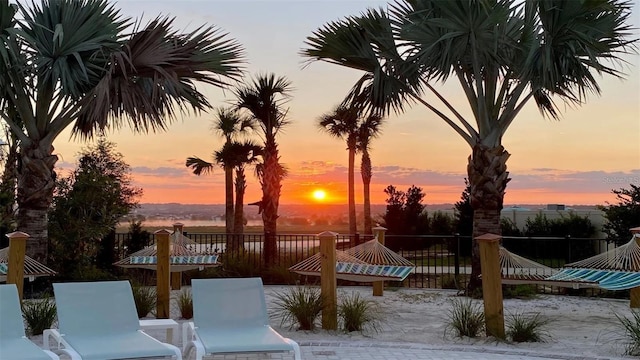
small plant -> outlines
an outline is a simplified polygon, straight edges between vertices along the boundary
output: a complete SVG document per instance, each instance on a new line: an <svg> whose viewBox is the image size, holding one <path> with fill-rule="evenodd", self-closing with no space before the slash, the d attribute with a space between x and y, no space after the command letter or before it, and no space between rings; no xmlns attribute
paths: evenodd
<svg viewBox="0 0 640 360"><path fill-rule="evenodd" d="M508 299L508 298L527 299L531 299L535 297L537 293L536 287L535 285L521 284L516 285L507 285L503 286L503 298Z"/></svg>
<svg viewBox="0 0 640 360"><path fill-rule="evenodd" d="M513 342L542 342L548 335L544 328L549 323L549 319L542 319L539 313L528 315L521 313L516 313L510 315L507 321L507 327L506 334Z"/></svg>
<svg viewBox="0 0 640 360"><path fill-rule="evenodd" d="M468 336L467 337L478 337L484 328L484 313L479 303L473 303L471 299L456 299L452 301L452 307L449 312L449 322L448 329L454 330L458 337Z"/></svg>
<svg viewBox="0 0 640 360"><path fill-rule="evenodd" d="M630 318L616 314L615 315L619 322L621 326L624 333L625 340L627 340L626 350L625 352L627 355L636 356L640 355L640 311L632 310L632 317Z"/></svg>
<svg viewBox="0 0 640 360"><path fill-rule="evenodd" d="M137 312L139 318L145 317L156 308L156 301L157 297L155 289L153 287L135 286L132 289Z"/></svg>
<svg viewBox="0 0 640 360"><path fill-rule="evenodd" d="M27 330L30 335L41 335L44 330L51 328L57 317L57 312L55 302L51 301L49 297L45 297L44 299L22 301L22 311L23 317L27 325Z"/></svg>
<svg viewBox="0 0 640 360"><path fill-rule="evenodd" d="M347 332L371 330L378 333L379 328L378 307L376 303L362 298L359 293L353 293L350 295L344 297L338 307L338 314L342 321L342 329Z"/></svg>
<svg viewBox="0 0 640 360"><path fill-rule="evenodd" d="M276 299L274 303L276 309L274 314L280 317L282 325L289 323L292 329L296 323L299 330L313 330L315 327L315 322L323 308L323 303L319 289L315 288L297 286L284 293L276 295Z"/></svg>
<svg viewBox="0 0 640 360"><path fill-rule="evenodd" d="M179 295L177 301L180 313L181 313L181 318L186 319L193 319L193 301L191 292L188 290L183 290Z"/></svg>

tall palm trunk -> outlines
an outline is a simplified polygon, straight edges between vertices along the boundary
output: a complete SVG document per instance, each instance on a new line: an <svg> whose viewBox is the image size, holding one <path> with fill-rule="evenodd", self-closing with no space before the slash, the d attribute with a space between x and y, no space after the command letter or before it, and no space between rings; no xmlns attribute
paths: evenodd
<svg viewBox="0 0 640 360"><path fill-rule="evenodd" d="M234 221L233 228L234 232L233 238L234 236L233 246L232 250L236 251L244 249L244 240L243 236L244 228L244 215L243 210L244 200L244 196L246 188L246 178L244 174L244 168L239 165L236 169L236 178L235 183L236 195L236 199L234 215Z"/></svg>
<svg viewBox="0 0 640 360"><path fill-rule="evenodd" d="M372 175L372 168L371 161L367 148L363 149L361 164L361 173L363 184L364 215L364 230L365 234L372 234L372 221L371 214L370 191L370 186Z"/></svg>
<svg viewBox="0 0 640 360"><path fill-rule="evenodd" d="M348 191L349 233L354 236L357 232L357 220L356 216L355 193L355 160L356 144L356 140L355 136L351 136L347 143L348 143Z"/></svg>
<svg viewBox="0 0 640 360"><path fill-rule="evenodd" d="M481 281L479 276L481 272L479 254L479 248L475 238L486 233L501 235L500 220L500 214L503 207L503 203L506 186L509 181L506 163L510 155L503 146L491 147L478 143L472 149L472 154L468 160L468 171L470 190L470 202L474 212L473 218L472 265L472 275L467 289L470 293L481 287Z"/></svg>
<svg viewBox="0 0 640 360"><path fill-rule="evenodd" d="M225 179L225 232L228 234L232 234L234 231L233 225L234 223L234 198L233 194L234 190L233 177L233 166L224 165Z"/></svg>
<svg viewBox="0 0 640 360"><path fill-rule="evenodd" d="M17 229L30 235L27 248L27 255L41 262L46 262L48 254L48 248L47 213L52 202L56 175L54 171L54 166L58 158L53 152L53 146L47 142L30 141L22 144L20 158L17 169L18 181L17 201L18 205L17 222Z"/></svg>
<svg viewBox="0 0 640 360"><path fill-rule="evenodd" d="M270 137L266 140L264 155L264 171L261 184L263 193L262 204L263 209L262 215L264 230L264 261L267 266L272 265L278 252L276 238L279 201L280 196L282 175L280 165L277 145L274 138Z"/></svg>

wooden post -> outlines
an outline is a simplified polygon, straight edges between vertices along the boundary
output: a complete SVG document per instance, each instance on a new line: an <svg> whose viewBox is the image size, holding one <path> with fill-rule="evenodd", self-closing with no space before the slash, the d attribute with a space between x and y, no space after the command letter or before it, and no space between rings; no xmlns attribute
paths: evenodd
<svg viewBox="0 0 640 360"><path fill-rule="evenodd" d="M157 275L157 290L157 301L156 318L161 319L165 319L170 318L170 258L169 254L170 246L170 231L162 228L154 233L156 239L157 257L157 265L156 269Z"/></svg>
<svg viewBox="0 0 640 360"><path fill-rule="evenodd" d="M171 273L171 289L176 290L180 290L181 288L182 276L182 272L176 271ZM177 222L173 224L174 236L176 236L176 243L182 243L182 237L184 224Z"/></svg>
<svg viewBox="0 0 640 360"><path fill-rule="evenodd" d="M385 234L387 230L386 228L378 226L372 229L375 237L377 237L378 242L383 245L385 244ZM372 283L373 291L373 296L383 296L384 290L384 281L376 281Z"/></svg>
<svg viewBox="0 0 640 360"><path fill-rule="evenodd" d="M640 308L640 287L636 287L631 289L630 290L630 308ZM640 245L640 227L635 227L630 229L630 230L634 237L635 242ZM640 271L640 264L634 263L632 271Z"/></svg>
<svg viewBox="0 0 640 360"><path fill-rule="evenodd" d="M493 234L485 234L475 238L478 242L480 255L482 279L482 284L485 318L485 326L487 336L493 336L501 339L505 338L502 286L501 271L499 255L499 243L501 236Z"/></svg>
<svg viewBox="0 0 640 360"><path fill-rule="evenodd" d="M9 238L9 250L7 276L6 283L16 285L20 301L23 299L24 275L24 265L26 249L26 241L31 236L23 232L13 232L5 235Z"/></svg>
<svg viewBox="0 0 640 360"><path fill-rule="evenodd" d="M318 235L320 242L321 264L321 296L323 300L322 321L322 328L326 330L337 330L338 321L337 320L337 290L336 267L336 243L337 233L326 231Z"/></svg>

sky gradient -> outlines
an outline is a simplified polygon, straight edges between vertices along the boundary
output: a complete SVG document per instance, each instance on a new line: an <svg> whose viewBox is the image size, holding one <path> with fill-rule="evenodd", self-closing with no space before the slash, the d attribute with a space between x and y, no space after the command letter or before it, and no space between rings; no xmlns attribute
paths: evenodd
<svg viewBox="0 0 640 360"><path fill-rule="evenodd" d="M356 15L368 7L385 6L385 1L134 1L126 0L115 3L125 16L149 20L160 14L174 16L176 28L190 30L204 24L221 28L242 44L246 51L248 76L272 72L279 76L286 76L292 83L294 90L288 103L290 124L279 137L281 160L289 169L289 175L283 182L281 204L313 203L312 192L320 188L327 192L326 203L347 203L347 155L344 142L322 133L316 125L319 116L329 111L339 103L362 73L317 61L305 67L305 60L299 54L306 37L327 22L349 15ZM640 55L629 55L621 68L629 77L624 81L610 77L600 78L602 97L589 96L587 105L563 108L561 121L543 118L532 101L521 112L505 135L502 143L511 156L507 164L512 179L507 188L505 204L541 204L552 203L592 205L615 201L610 190L640 183ZM384 203L386 196L382 190L390 184L403 191L412 185L422 187L426 194L424 204L451 203L459 200L463 188L470 148L451 128L420 104L402 114L389 117L384 123L381 136L373 141L371 153L374 171L371 187L372 203ZM215 204L224 202L224 178L221 168L209 175L195 176L184 165L187 157L196 156L212 161L212 152L222 146L223 140L211 131L213 116L212 112L198 115L188 114L170 125L166 133L135 135L127 128L109 132L107 138L115 143L132 170L135 185L143 188L142 203L180 203ZM87 144L70 137L67 130L54 143L59 160L57 168L62 175L74 167L78 152ZM448 83L436 86L466 118L471 118L469 108L455 79L451 78ZM232 98L232 93L213 87L201 87L214 106L227 105ZM258 182L249 169L246 202L258 201L261 196ZM362 203L362 190L358 159L356 163L356 202ZM632 24L639 28L638 1L634 1Z"/></svg>

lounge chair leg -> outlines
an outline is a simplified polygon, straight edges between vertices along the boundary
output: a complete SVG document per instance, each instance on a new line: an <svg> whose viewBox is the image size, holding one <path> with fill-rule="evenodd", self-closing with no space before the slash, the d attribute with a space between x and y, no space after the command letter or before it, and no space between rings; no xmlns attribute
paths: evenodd
<svg viewBox="0 0 640 360"><path fill-rule="evenodd" d="M301 356L301 352L299 344L293 340L286 338L288 339L284 339L293 347L294 355L294 359L297 360L302 360Z"/></svg>

